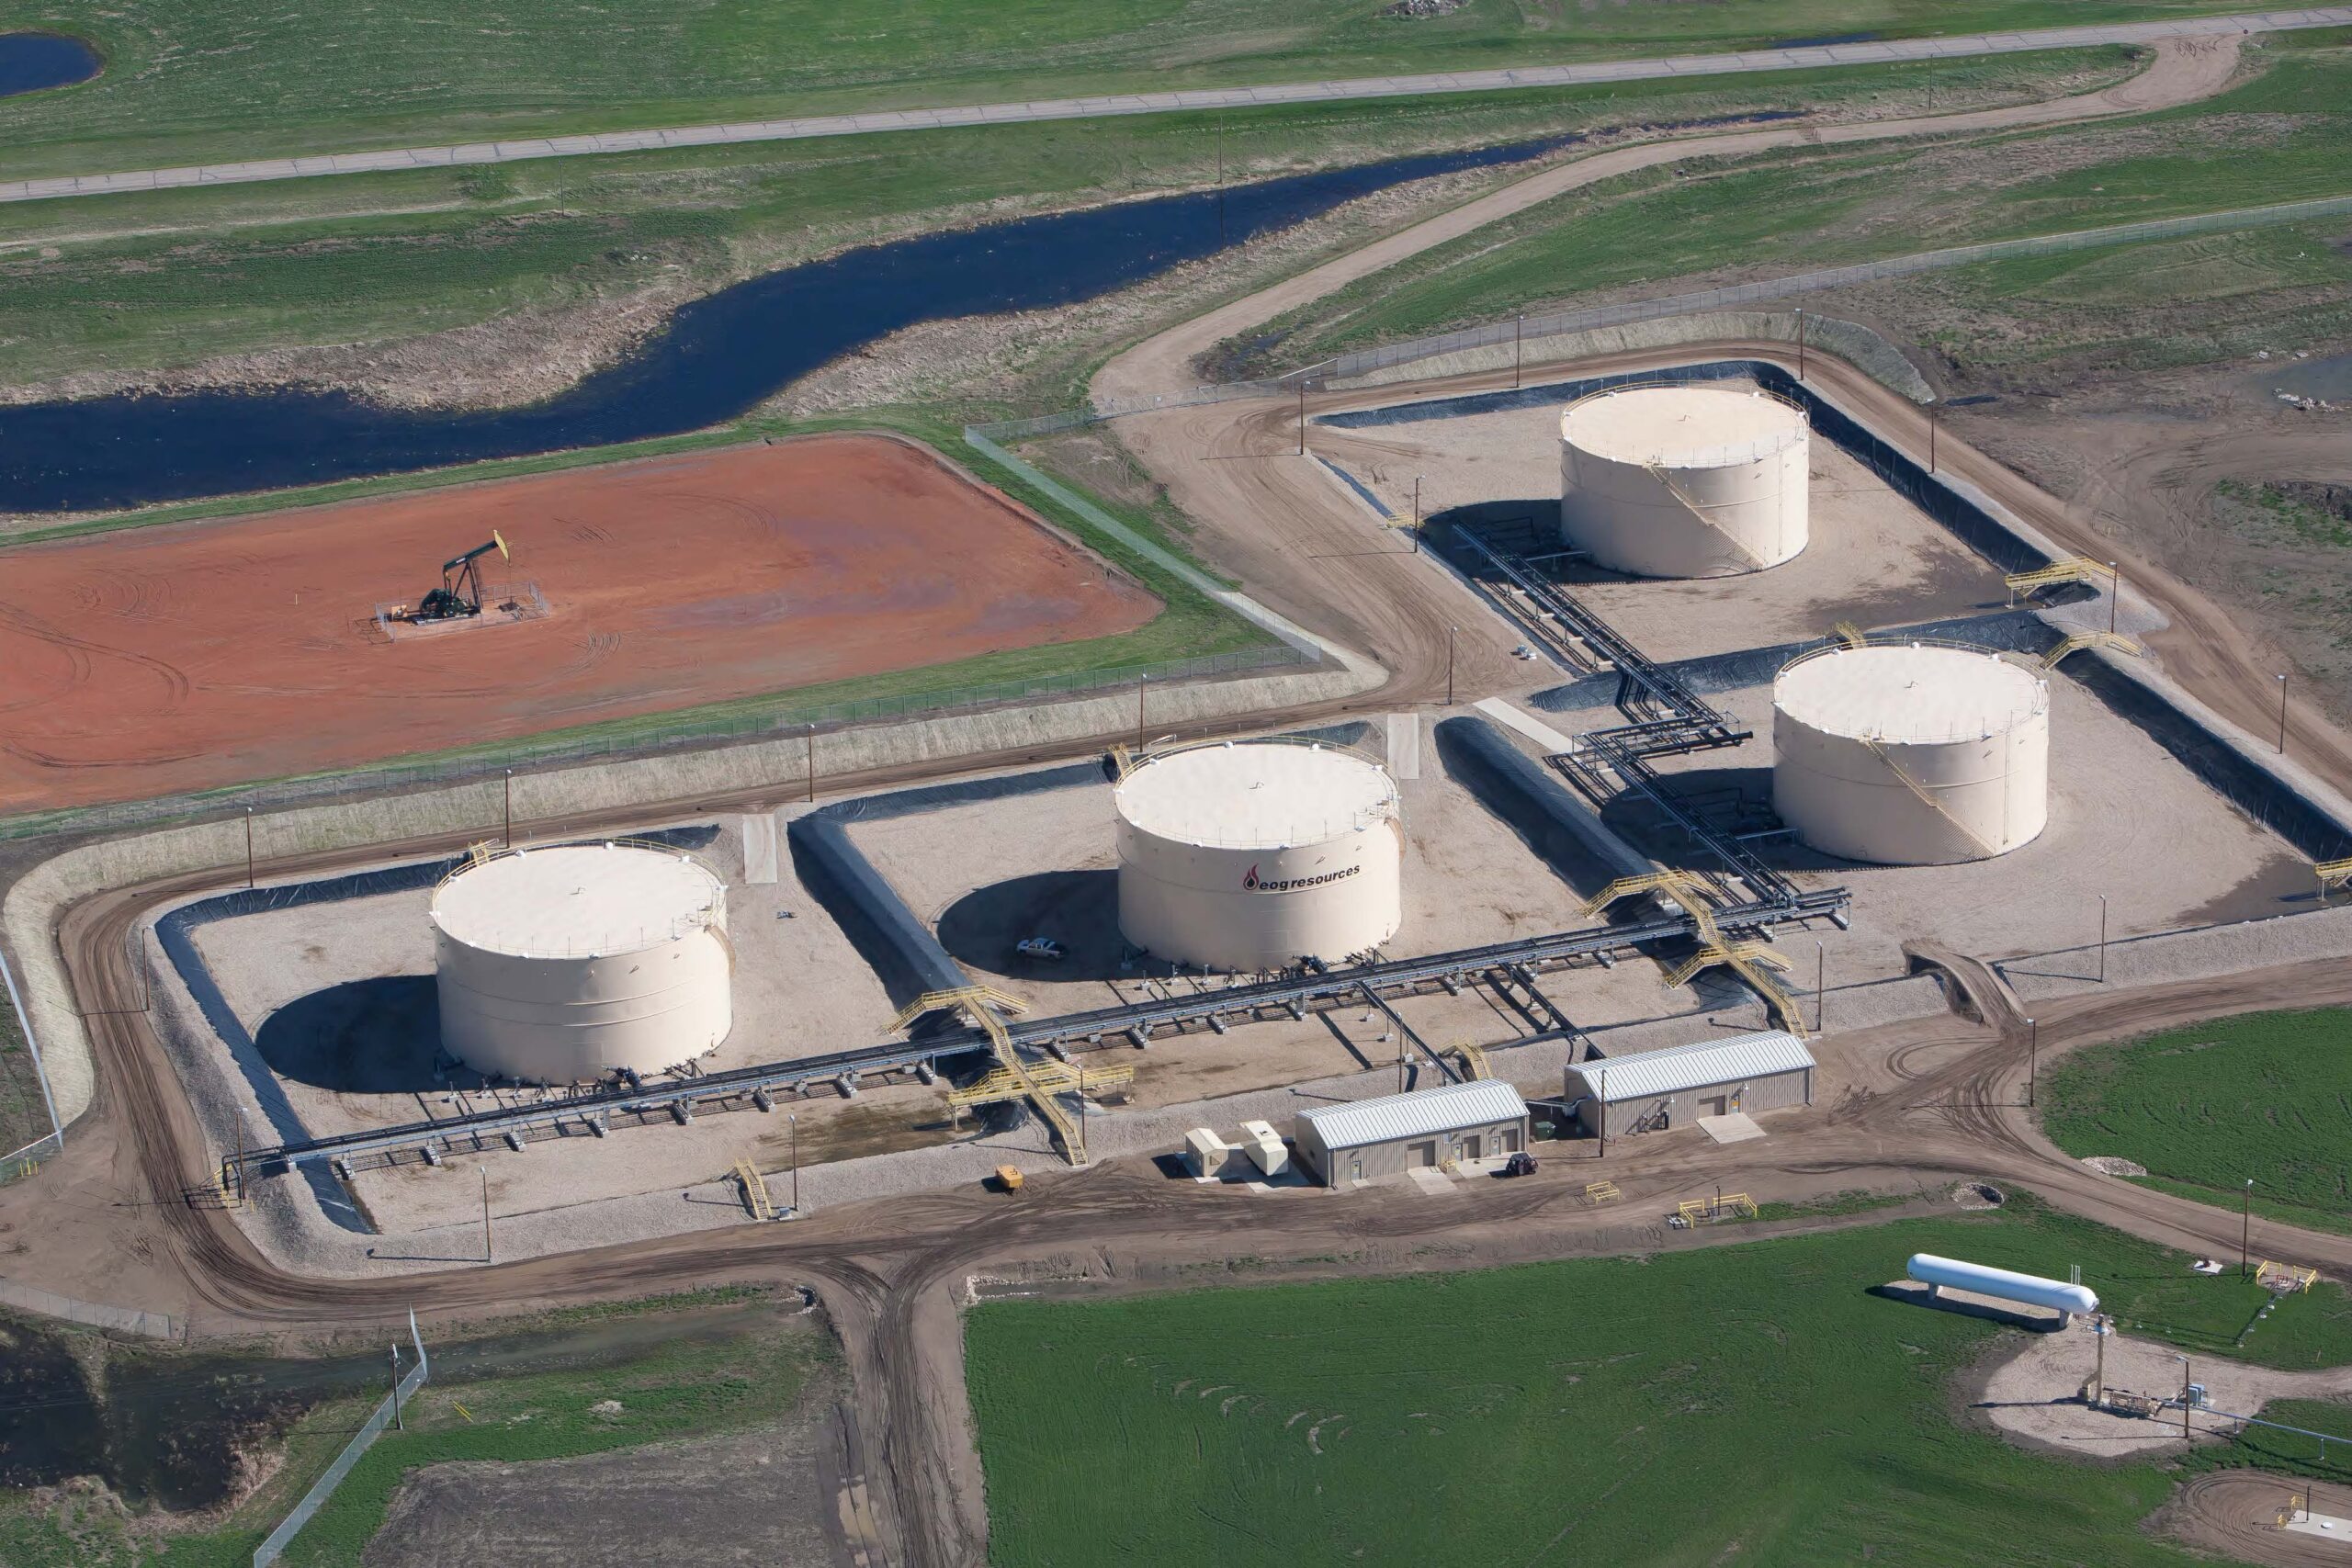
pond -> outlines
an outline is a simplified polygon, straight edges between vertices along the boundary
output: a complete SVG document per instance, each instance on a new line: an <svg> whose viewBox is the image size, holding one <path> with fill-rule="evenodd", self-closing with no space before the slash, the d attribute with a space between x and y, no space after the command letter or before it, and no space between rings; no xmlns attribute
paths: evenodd
<svg viewBox="0 0 2352 1568"><path fill-rule="evenodd" d="M97 51L85 41L68 36L40 32L0 32L0 99L86 81L98 75L103 62Z"/></svg>
<svg viewBox="0 0 2352 1568"><path fill-rule="evenodd" d="M89 511L273 489L662 436L708 427L742 414L792 381L841 355L921 321L1068 305L1137 283L1326 212L1355 197L1439 174L1532 161L1580 138L1571 136L1465 151L1408 156L1204 191L1124 202L870 245L752 278L687 304L636 353L550 400L523 408L453 412L386 409L343 394L270 390L117 396L0 408L0 512Z"/></svg>

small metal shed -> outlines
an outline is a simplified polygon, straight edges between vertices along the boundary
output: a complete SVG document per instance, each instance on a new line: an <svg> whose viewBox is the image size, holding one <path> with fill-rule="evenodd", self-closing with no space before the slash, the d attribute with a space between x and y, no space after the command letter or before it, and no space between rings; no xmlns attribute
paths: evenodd
<svg viewBox="0 0 2352 1568"><path fill-rule="evenodd" d="M1530 1114L1523 1100L1512 1086L1494 1079L1444 1085L1349 1104L1320 1107L1299 1113L1293 1137L1300 1161L1326 1186L1396 1175L1415 1168L1433 1168L1447 1160L1502 1157L1528 1147Z"/></svg>
<svg viewBox="0 0 2352 1568"><path fill-rule="evenodd" d="M1811 1103L1815 1061L1803 1040L1775 1030L1577 1063L1566 1068L1566 1097L1581 1132L1598 1133L1605 1103L1608 1134L1617 1135L1689 1124L1701 1116L1758 1112Z"/></svg>

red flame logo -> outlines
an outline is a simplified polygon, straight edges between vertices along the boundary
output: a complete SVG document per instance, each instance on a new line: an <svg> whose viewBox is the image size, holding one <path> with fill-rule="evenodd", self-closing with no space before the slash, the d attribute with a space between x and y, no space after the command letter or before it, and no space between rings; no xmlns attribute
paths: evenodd
<svg viewBox="0 0 2352 1568"><path fill-rule="evenodd" d="M1253 863L1244 879L1242 886L1247 890L1254 890L1259 885L1259 872L1257 864Z"/></svg>

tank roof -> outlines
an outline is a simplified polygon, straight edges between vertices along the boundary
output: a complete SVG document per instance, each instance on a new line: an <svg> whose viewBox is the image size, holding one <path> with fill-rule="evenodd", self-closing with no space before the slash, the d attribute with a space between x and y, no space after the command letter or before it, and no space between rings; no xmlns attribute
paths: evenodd
<svg viewBox="0 0 2352 1568"><path fill-rule="evenodd" d="M1562 439L1594 457L1620 462L1686 468L1721 467L1747 462L1783 449L1804 436L1809 427L1802 412L1782 400L1753 389L1721 386L1661 385L1634 387L1593 394L1570 405L1562 415Z"/></svg>
<svg viewBox="0 0 2352 1568"><path fill-rule="evenodd" d="M1775 707L1815 730L1835 735L1899 743L1932 743L2001 733L2048 708L2048 684L2040 675L1987 651L1951 647L1889 644L1832 649L1785 666L1773 685Z"/></svg>
<svg viewBox="0 0 2352 1568"><path fill-rule="evenodd" d="M725 885L707 865L682 852L645 844L600 843L522 850L462 867L441 884L433 899L432 917L448 937L480 950L518 956L582 956L631 952L659 944L711 922L724 899Z"/></svg>
<svg viewBox="0 0 2352 1568"><path fill-rule="evenodd" d="M1319 841L1396 816L1398 797L1395 783L1379 764L1340 748L1273 741L1241 741L1189 748L1144 760L1116 788L1114 800L1124 820L1160 838L1218 847L1273 848Z"/></svg>

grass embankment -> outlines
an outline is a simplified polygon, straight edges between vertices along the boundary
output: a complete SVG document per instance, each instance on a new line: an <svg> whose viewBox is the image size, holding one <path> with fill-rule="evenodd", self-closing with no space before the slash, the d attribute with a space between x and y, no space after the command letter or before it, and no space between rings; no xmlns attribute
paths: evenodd
<svg viewBox="0 0 2352 1568"><path fill-rule="evenodd" d="M2246 1179L2255 1180L2253 1209L2264 1217L2338 1232L2352 1232L2352 1010L2328 1010L2245 1015L2072 1053L2042 1082L2042 1122L2047 1134L2071 1156L2118 1156L2147 1168L2144 1184L2226 1208L2239 1206Z"/></svg>
<svg viewBox="0 0 2352 1568"><path fill-rule="evenodd" d="M556 0L392 0L368 7L288 7L256 0L128 8L85 0L18 0L0 9L0 28L42 28L82 35L101 48L108 68L93 82L0 105L0 137L17 177L292 153L852 110L1664 54L1835 37L1953 34L2261 8L2252 0L1746 0L1738 6L1540 6L1479 0L1445 17L1399 21L1368 0L1294 0L1273 11L1253 0L916 0L842 6L775 0L582 8Z"/></svg>
<svg viewBox="0 0 2352 1568"><path fill-rule="evenodd" d="M1584 89L995 127L119 196L83 201L0 206L0 382L25 384L78 372L149 369L288 346L402 340L524 311L561 312L645 296L667 302L848 244L1017 214L1210 186L1221 164L1232 179L1627 125L1769 111L1912 103L1934 85L1945 102L2014 101L2122 74L2120 51L2079 51L1911 66L1791 73ZM1049 389L1047 407L1069 395L1068 383Z"/></svg>
<svg viewBox="0 0 2352 1568"><path fill-rule="evenodd" d="M1647 170L1571 193L1365 278L1272 324L1284 363L1306 363L1353 348L1633 291L1661 295L1765 275L1807 271L1949 246L2352 194L2352 51L2333 34L2274 42L2262 74L2211 100L2148 117L1962 141L1711 160ZM2096 292L2120 310L2149 303L2169 287L2215 295L2352 282L2352 261L2291 231L2168 242L2163 246L2037 257L1964 269L1954 288L2000 299L2069 286ZM2239 255L2238 276L2216 281L2195 275L2215 250ZM2160 273L2177 265L2188 269L2169 282ZM1973 347L1994 334L1968 332Z"/></svg>
<svg viewBox="0 0 2352 1568"><path fill-rule="evenodd" d="M807 1323L787 1316L740 1333L673 1337L609 1365L427 1383L404 1408L405 1430L387 1430L295 1540L282 1561L295 1568L355 1568L407 1474L427 1465L467 1461L514 1463L593 1454L743 1429L792 1417L809 1382L837 1363L831 1343ZM382 1397L380 1390L315 1405L277 1444L285 1461L272 1478L214 1527L176 1534L167 1521L126 1521L106 1510L73 1518L34 1510L28 1495L0 1493L0 1562L14 1568L248 1568L254 1549L328 1465ZM628 1316L721 1303L742 1292L721 1291L611 1307L585 1316ZM560 1327L567 1314L551 1314L539 1326ZM617 1400L618 1412L595 1407Z"/></svg>
<svg viewBox="0 0 2352 1568"><path fill-rule="evenodd" d="M1918 1249L2060 1275L2071 1262L2136 1332L2221 1355L2264 1296L2248 1284L2190 1275L2186 1257L2023 1203L1981 1218L1936 1219L1687 1252L1456 1274L1066 1303L989 1303L968 1315L967 1353L991 1516L991 1561L1004 1568L1133 1560L1257 1564L1478 1561L1798 1565L1872 1561L1970 1568L1983 1562L2184 1564L2195 1561L2135 1529L2172 1484L2155 1464L2089 1467L2022 1451L1955 1418L1953 1382L2003 1331L1991 1323L1874 1297ZM2352 1303L2332 1288L2287 1302L2240 1355L2299 1368L2352 1360Z"/></svg>

